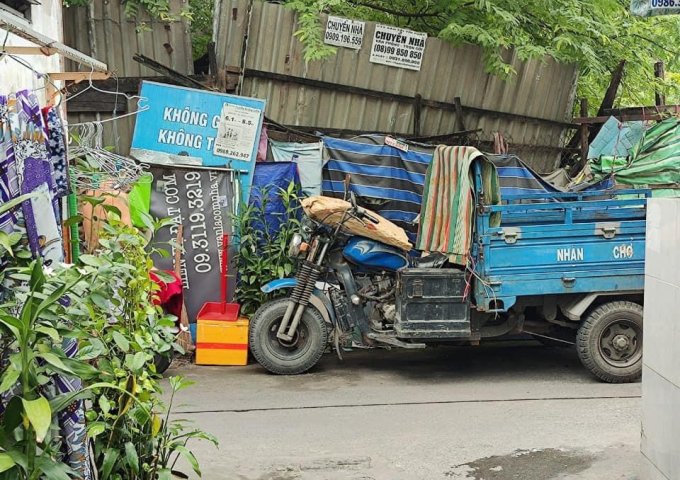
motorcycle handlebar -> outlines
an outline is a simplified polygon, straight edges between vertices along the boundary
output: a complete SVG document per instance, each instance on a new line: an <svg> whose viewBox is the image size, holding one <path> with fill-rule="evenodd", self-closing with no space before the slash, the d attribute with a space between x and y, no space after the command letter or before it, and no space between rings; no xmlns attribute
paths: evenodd
<svg viewBox="0 0 680 480"><path fill-rule="evenodd" d="M358 217L366 219L370 221L375 224L379 224L379 220L377 218L370 214L364 209L360 207L356 207L357 215Z"/></svg>

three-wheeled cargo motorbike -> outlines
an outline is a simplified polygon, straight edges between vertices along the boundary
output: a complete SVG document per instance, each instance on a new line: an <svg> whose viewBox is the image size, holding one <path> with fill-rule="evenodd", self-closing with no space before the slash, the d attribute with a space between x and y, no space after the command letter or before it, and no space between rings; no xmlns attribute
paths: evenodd
<svg viewBox="0 0 680 480"><path fill-rule="evenodd" d="M288 295L263 304L251 320L249 341L253 356L264 368L276 374L301 374L314 366L329 347L341 354L344 346L419 348L439 344L476 345L485 339L511 334L528 333L545 342L575 345L582 364L602 381L615 383L636 381L641 375L646 198L647 192L621 190L504 196L501 204L486 204L480 168L474 168L475 208L470 265L464 268L449 264L446 254L409 255L407 247L391 241L390 232L400 228L359 204L347 184L345 199L326 199L340 206L325 216L314 215L311 207L327 197L312 197L302 202L306 214L300 231L290 242L289 254L299 260L296 277L270 281L261 288L265 293L286 289ZM501 215L500 225L491 221L492 215Z"/></svg>

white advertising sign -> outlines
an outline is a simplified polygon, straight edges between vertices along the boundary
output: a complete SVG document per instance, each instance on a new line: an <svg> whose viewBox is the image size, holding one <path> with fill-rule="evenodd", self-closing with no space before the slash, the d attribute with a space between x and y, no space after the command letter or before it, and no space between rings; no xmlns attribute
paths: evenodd
<svg viewBox="0 0 680 480"><path fill-rule="evenodd" d="M634 15L645 16L645 17L663 15L680 14L680 0L631 0L631 11Z"/></svg>
<svg viewBox="0 0 680 480"><path fill-rule="evenodd" d="M354 49L360 49L362 45L365 23L360 21L355 21L341 17L329 16L324 37L324 43L336 46Z"/></svg>
<svg viewBox="0 0 680 480"><path fill-rule="evenodd" d="M219 156L236 158L236 159L248 161L250 158L258 135L260 110L245 106L225 103L222 109L218 126L217 136L215 140L213 154Z"/></svg>
<svg viewBox="0 0 680 480"><path fill-rule="evenodd" d="M427 38L427 34L423 33L386 25L376 24L370 58L370 62L419 71L421 67L423 57Z"/></svg>

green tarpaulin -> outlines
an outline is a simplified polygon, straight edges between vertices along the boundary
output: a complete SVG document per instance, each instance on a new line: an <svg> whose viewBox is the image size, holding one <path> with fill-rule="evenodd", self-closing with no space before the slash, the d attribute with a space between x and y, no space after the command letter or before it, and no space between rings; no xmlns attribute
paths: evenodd
<svg viewBox="0 0 680 480"><path fill-rule="evenodd" d="M641 188L650 187L655 188L654 196L676 196L680 188L680 119L671 117L653 126L645 131L641 139L632 149L627 157L602 156L589 162L591 171L598 181L612 174L618 184Z"/></svg>

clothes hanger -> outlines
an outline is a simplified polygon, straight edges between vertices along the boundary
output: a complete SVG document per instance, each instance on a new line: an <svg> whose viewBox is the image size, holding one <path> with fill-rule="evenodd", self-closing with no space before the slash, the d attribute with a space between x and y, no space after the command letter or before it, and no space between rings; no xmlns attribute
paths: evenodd
<svg viewBox="0 0 680 480"><path fill-rule="evenodd" d="M125 118L129 117L134 116L142 112L149 110L150 107L147 105L142 106L141 103L147 100L146 98L140 97L136 106L136 110L128 113L112 117L107 119L88 122L69 124L69 127L80 127L85 125L94 123L99 124L116 121Z"/></svg>
<svg viewBox="0 0 680 480"><path fill-rule="evenodd" d="M119 96L123 96L127 100L139 100L143 98L138 95L130 95L124 92L120 92L119 87L117 74L110 74L116 81L116 91L110 91L101 89L96 86L93 81L93 76L95 72L92 66L88 79L88 86L84 89L70 96L64 100L64 104L71 100L90 90L94 90L103 94Z"/></svg>
<svg viewBox="0 0 680 480"><path fill-rule="evenodd" d="M79 134L77 142L67 150L72 164L72 179L77 188L87 190L103 190L126 191L144 174L144 166L136 163L133 159L115 153L103 147L103 127L100 122L89 122L77 125ZM81 158L80 162L74 160Z"/></svg>
<svg viewBox="0 0 680 480"><path fill-rule="evenodd" d="M100 93L110 95L120 96L124 97L126 101L136 101L135 110L121 115L116 116L117 104L114 106L113 117L106 119L97 121L99 124L113 121L132 116L149 109L148 105L143 105L143 102L148 101L148 98L137 95L130 95L124 92L119 91L118 77L114 74L113 77L116 81L116 90L112 91L104 90L95 86L93 80L94 68L92 68L88 78L88 86L79 92L63 100L63 104L90 90L94 90ZM69 125L75 127L85 125L93 122L85 122L81 123L73 124Z"/></svg>

